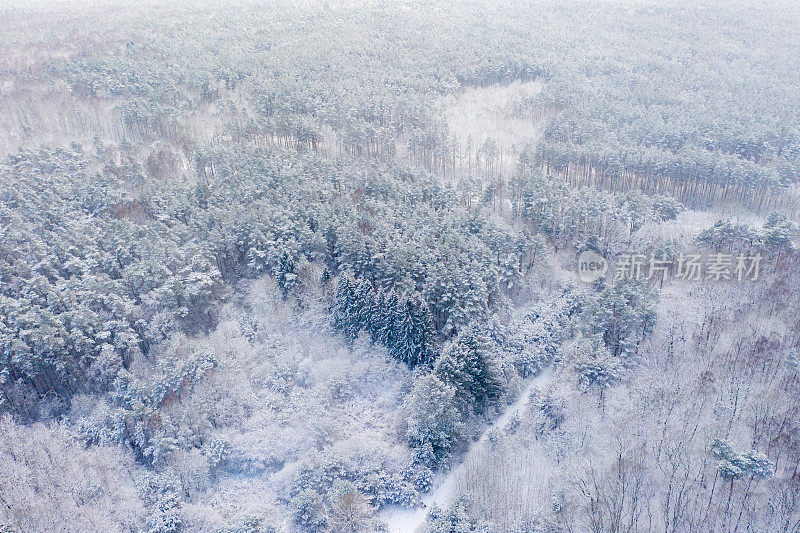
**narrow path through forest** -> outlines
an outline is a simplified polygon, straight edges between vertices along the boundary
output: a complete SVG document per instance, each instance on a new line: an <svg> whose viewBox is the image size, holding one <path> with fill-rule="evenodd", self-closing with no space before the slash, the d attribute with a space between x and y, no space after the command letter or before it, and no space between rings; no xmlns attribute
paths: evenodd
<svg viewBox="0 0 800 533"><path fill-rule="evenodd" d="M448 473L437 477L433 489L426 494L423 498L424 507L410 509L397 506L390 506L379 513L379 517L387 524L389 533L415 533L424 523L428 512L434 504L444 509L451 503L455 491L456 483L469 460L477 457L488 445L489 433L506 428L511 420L520 415L530 402L533 390L546 387L552 381L552 370L548 368L529 380L515 402L510 405L495 419L493 423L487 426L478 440L472 443L468 450L453 467Z"/></svg>

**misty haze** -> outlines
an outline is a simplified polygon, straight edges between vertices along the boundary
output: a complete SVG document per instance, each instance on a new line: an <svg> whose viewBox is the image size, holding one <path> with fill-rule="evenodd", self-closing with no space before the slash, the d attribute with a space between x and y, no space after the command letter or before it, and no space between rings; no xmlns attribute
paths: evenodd
<svg viewBox="0 0 800 533"><path fill-rule="evenodd" d="M0 533L640 533L800 533L800 3L794 0L0 0Z"/></svg>

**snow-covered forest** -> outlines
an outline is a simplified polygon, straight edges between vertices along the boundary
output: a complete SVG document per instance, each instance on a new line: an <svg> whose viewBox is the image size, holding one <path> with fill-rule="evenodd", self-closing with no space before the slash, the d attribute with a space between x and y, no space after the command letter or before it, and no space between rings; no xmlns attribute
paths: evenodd
<svg viewBox="0 0 800 533"><path fill-rule="evenodd" d="M447 533L800 532L800 4L791 0L228 0L3 0L0 11L0 532Z"/></svg>

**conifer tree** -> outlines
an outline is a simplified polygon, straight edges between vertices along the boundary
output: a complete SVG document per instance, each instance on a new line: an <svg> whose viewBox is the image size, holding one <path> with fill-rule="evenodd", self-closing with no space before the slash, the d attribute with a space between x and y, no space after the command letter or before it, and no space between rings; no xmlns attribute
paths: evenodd
<svg viewBox="0 0 800 533"><path fill-rule="evenodd" d="M367 329L370 335L371 342L375 343L380 341L382 336L382 329L383 309L386 304L386 294L382 289L378 289L369 302L368 313L368 322Z"/></svg>
<svg viewBox="0 0 800 533"><path fill-rule="evenodd" d="M359 331L370 331L371 315L373 311L375 295L374 290L371 283L365 279L361 279L357 284L355 292L355 307L353 311L354 315L353 319L355 328Z"/></svg>
<svg viewBox="0 0 800 533"><path fill-rule="evenodd" d="M418 295L414 294L402 299L398 309L395 342L390 346L390 350L395 357L412 367L427 362L431 359L433 351L434 333L432 318L426 304Z"/></svg>
<svg viewBox="0 0 800 533"><path fill-rule="evenodd" d="M452 385L455 389L464 409L470 407L477 412L483 412L491 405L497 402L502 391L502 380L496 365L494 358L490 352L488 341L474 329L469 329L437 362L435 371L441 380Z"/></svg>
<svg viewBox="0 0 800 533"><path fill-rule="evenodd" d="M333 311L334 328L343 334L350 341L354 340L358 334L358 330L356 292L352 276L348 275L342 275L339 279Z"/></svg>
<svg viewBox="0 0 800 533"><path fill-rule="evenodd" d="M399 309L399 300L395 291L391 291L385 296L384 303L380 310L380 330L379 339L381 343L391 349L397 338L396 329L399 316L398 307Z"/></svg>

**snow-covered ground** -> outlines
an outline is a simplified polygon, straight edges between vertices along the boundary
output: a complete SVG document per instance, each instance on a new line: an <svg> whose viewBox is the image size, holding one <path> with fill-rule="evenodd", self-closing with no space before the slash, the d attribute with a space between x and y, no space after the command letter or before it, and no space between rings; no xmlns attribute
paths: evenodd
<svg viewBox="0 0 800 533"><path fill-rule="evenodd" d="M423 499L424 507L410 509L394 506L385 509L379 513L379 518L387 524L390 533L413 533L419 530L424 523L429 509L436 505L444 509L451 503L456 483L469 460L483 452L487 444L490 433L504 430L512 420L520 415L531 401L532 394L535 390L547 387L553 378L552 370L548 368L536 376L530 379L515 402L508 406L484 431L478 440L474 442L458 463L448 472L439 476L436 481L433 489L426 494Z"/></svg>

